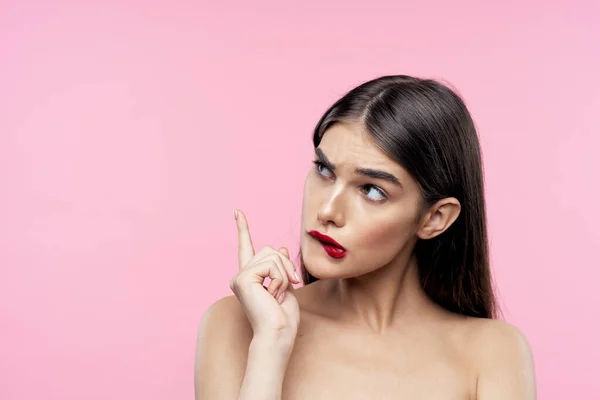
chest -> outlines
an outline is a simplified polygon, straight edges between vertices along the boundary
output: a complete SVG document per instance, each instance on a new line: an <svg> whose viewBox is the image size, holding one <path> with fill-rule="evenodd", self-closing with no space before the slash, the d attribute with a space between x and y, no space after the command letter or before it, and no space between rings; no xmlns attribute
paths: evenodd
<svg viewBox="0 0 600 400"><path fill-rule="evenodd" d="M470 394L474 392L474 379L468 367L460 357L455 355L453 349L449 349L447 343L426 337L413 340L404 338L379 339L358 334L333 333L323 329L319 334L305 333L298 337L285 376L283 390L283 400L330 399L426 399L463 400L473 398Z"/></svg>

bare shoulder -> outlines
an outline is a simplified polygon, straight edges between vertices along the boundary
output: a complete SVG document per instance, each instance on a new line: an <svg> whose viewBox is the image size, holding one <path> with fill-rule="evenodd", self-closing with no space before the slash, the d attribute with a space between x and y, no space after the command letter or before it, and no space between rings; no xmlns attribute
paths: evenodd
<svg viewBox="0 0 600 400"><path fill-rule="evenodd" d="M196 398L236 398L242 382L250 342L252 338L252 329L237 298L232 295L218 300L207 309L203 316L198 329L195 363L195 384Z"/></svg>
<svg viewBox="0 0 600 400"><path fill-rule="evenodd" d="M507 322L500 320L477 318L470 318L469 323L469 334L470 338L477 347L479 352L484 351L485 353L496 352L508 352L512 354L530 355L530 348L527 340L523 333L515 326Z"/></svg>
<svg viewBox="0 0 600 400"><path fill-rule="evenodd" d="M536 399L534 366L532 353L528 341L522 332L512 324L500 320L478 319L469 319L468 336L468 341L474 367L477 372L477 399L485 400L506 399Z"/></svg>
<svg viewBox="0 0 600 400"><path fill-rule="evenodd" d="M207 309L202 318L200 325L199 334L206 330L210 331L214 327L224 328L226 327L231 328L235 327L238 334L248 334L251 338L252 330L241 305L238 299L234 295L230 295L218 300Z"/></svg>

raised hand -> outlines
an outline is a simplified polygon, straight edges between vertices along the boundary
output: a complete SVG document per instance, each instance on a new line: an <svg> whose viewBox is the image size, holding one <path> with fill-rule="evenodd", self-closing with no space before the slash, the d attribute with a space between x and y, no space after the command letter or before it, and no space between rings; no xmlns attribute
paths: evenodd
<svg viewBox="0 0 600 400"><path fill-rule="evenodd" d="M300 320L299 307L292 284L300 282L295 273L295 265L291 262L287 249L283 248L276 250L268 246L255 253L245 215L240 210L235 210L238 234L238 250L239 272L231 279L230 287L242 305L254 332L254 336L261 335L294 340ZM262 284L267 276L272 279L267 288Z"/></svg>

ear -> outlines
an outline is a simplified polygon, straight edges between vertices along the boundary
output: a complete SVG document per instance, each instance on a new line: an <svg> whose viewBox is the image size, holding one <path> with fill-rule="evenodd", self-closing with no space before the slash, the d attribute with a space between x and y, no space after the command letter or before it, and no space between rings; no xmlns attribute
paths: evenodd
<svg viewBox="0 0 600 400"><path fill-rule="evenodd" d="M460 202L455 198L451 197L440 200L432 206L429 209L422 218L419 230L417 232L417 236L421 239L430 239L439 235L444 232L447 228L451 226L458 217L461 210Z"/></svg>

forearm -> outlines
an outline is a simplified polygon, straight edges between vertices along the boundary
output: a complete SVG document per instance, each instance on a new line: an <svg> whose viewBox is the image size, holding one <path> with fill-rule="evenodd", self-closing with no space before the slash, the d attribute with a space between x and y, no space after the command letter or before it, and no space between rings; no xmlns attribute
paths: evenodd
<svg viewBox="0 0 600 400"><path fill-rule="evenodd" d="M283 381L293 346L293 345L282 344L274 339L260 338L254 338L249 347L248 358L245 373L239 395L238 400L281 400Z"/></svg>

